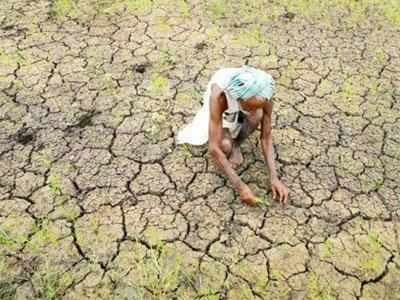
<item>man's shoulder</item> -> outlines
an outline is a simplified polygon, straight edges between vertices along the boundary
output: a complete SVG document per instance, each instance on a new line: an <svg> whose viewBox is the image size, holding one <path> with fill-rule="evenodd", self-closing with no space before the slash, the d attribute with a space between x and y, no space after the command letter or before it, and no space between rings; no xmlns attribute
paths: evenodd
<svg viewBox="0 0 400 300"><path fill-rule="evenodd" d="M217 84L213 84L211 88L212 88L212 93L210 99L210 106L211 112L215 111L221 113L225 110L226 110L228 105L227 102L226 96L223 90Z"/></svg>

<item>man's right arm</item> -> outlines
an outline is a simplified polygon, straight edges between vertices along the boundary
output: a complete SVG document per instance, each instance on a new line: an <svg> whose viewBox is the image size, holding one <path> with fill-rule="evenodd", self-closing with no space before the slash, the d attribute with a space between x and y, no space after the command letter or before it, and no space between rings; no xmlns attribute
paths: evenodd
<svg viewBox="0 0 400 300"><path fill-rule="evenodd" d="M223 133L222 120L223 111L227 108L227 102L222 90L217 85L213 85L211 90L210 105L209 141L209 152L219 168L226 174L234 188L240 195L241 200L249 204L253 204L254 196L248 187L240 178L232 167L221 147L222 142L224 135Z"/></svg>

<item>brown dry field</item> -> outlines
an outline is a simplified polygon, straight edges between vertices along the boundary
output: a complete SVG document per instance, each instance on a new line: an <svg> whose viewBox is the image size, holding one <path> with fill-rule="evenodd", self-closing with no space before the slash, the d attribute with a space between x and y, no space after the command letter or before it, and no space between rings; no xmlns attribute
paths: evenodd
<svg viewBox="0 0 400 300"><path fill-rule="evenodd" d="M400 5L395 1L358 0L240 1L100 0L0 0L0 299L320 299L400 299L400 88ZM268 202L266 207L249 207L242 204L224 175L214 165L205 147L176 145L175 138L178 129L191 120L202 104L202 94L211 75L221 67L237 67L246 64L266 70L275 77L277 90L274 100L273 131L278 173L290 190L290 202L285 208L271 200L268 176L256 132L243 145L245 160L239 171L241 178Z"/></svg>

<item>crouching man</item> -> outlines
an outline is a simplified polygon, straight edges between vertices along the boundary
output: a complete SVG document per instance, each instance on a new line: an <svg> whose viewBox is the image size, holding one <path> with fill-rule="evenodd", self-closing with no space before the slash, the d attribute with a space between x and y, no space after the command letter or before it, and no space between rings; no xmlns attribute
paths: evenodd
<svg viewBox="0 0 400 300"><path fill-rule="evenodd" d="M263 154L269 170L273 198L283 203L287 203L289 190L279 179L276 172L271 130L272 114L273 107L272 98L274 91L274 82L271 75L261 70L246 66L239 68L222 68L215 73L208 84L203 100L203 107L196 115L192 122L186 126L178 133L177 142L198 145L208 142L209 152L215 162L226 175L243 202L249 205L254 205L258 202L256 197L248 186L240 178L235 171L243 161L240 146L261 123L261 142Z"/></svg>

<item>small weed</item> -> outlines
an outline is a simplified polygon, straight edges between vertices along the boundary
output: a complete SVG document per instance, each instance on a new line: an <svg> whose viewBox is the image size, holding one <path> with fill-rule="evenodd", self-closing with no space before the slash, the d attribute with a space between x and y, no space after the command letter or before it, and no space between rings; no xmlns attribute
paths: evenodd
<svg viewBox="0 0 400 300"><path fill-rule="evenodd" d="M49 176L48 181L48 185L51 192L55 195L61 195L61 179L59 175L53 174Z"/></svg>
<svg viewBox="0 0 400 300"><path fill-rule="evenodd" d="M378 190L382 188L384 184L385 183L384 178L379 178L375 180L375 190Z"/></svg>
<svg viewBox="0 0 400 300"><path fill-rule="evenodd" d="M32 281L37 291L40 298L46 300L55 300L60 298L60 294L65 288L73 283L73 277L68 273L62 272L61 270L57 270L55 266L50 263L52 262L46 261L44 265L41 270L36 272L33 276Z"/></svg>
<svg viewBox="0 0 400 300"><path fill-rule="evenodd" d="M227 13L226 1L222 0L213 0L208 4L208 8L211 13L212 17L217 20L225 17Z"/></svg>
<svg viewBox="0 0 400 300"><path fill-rule="evenodd" d="M189 158L191 158L193 156L191 151L190 150L188 145L186 144L182 144L182 148L184 152L186 157Z"/></svg>
<svg viewBox="0 0 400 300"><path fill-rule="evenodd" d="M62 208L62 212L61 215L68 220L73 222L74 221L77 219L80 213L79 209L76 207L70 206Z"/></svg>
<svg viewBox="0 0 400 300"><path fill-rule="evenodd" d="M350 77L348 77L345 81L342 86L342 94L345 98L350 100L353 96L354 98L354 89L352 81Z"/></svg>
<svg viewBox="0 0 400 300"><path fill-rule="evenodd" d="M377 49L375 53L374 60L380 65L384 64L386 61L386 55L382 48L378 48L380 49Z"/></svg>
<svg viewBox="0 0 400 300"><path fill-rule="evenodd" d="M135 287L135 290L149 289L157 299L163 299L172 293L172 292L178 285L181 278L182 268L182 259L178 254L176 250L173 246L168 246L161 242L158 242L155 249L149 250L144 258L144 259L135 262L134 267L136 270L138 286Z"/></svg>
<svg viewBox="0 0 400 300"><path fill-rule="evenodd" d="M13 282L3 281L4 280L0 281L0 299L4 300L8 300L15 299L14 296L15 296L17 287L16 284L12 283Z"/></svg>
<svg viewBox="0 0 400 300"><path fill-rule="evenodd" d="M369 232L367 238L368 238L368 242L371 247L372 250L375 251L379 251L382 247L383 246L382 242L379 238L379 235L377 233L373 232Z"/></svg>
<svg viewBox="0 0 400 300"><path fill-rule="evenodd" d="M183 18L186 18L190 16L190 7L188 3L184 0L180 0L175 4L178 6L178 10L180 14Z"/></svg>
<svg viewBox="0 0 400 300"><path fill-rule="evenodd" d="M322 255L325 259L326 258L332 257L334 250L334 246L332 241L328 239L324 242L322 250Z"/></svg>
<svg viewBox="0 0 400 300"><path fill-rule="evenodd" d="M313 272L312 272L308 274L307 289L307 299L314 300L331 300L336 299L329 288L326 288L322 286L317 275Z"/></svg>
<svg viewBox="0 0 400 300"><path fill-rule="evenodd" d="M176 54L175 54L173 49L170 49L166 47L161 47L160 52L160 53L157 64L153 67L159 72L160 72L165 68L167 68L171 66L176 65L177 61Z"/></svg>
<svg viewBox="0 0 400 300"><path fill-rule="evenodd" d="M57 235L55 231L51 228L50 223L48 220L43 220L42 222L35 226L34 230L33 231L34 233L30 240L28 241L27 245L28 249L32 251L34 253L40 253L46 245L51 244L56 244L57 242Z"/></svg>
<svg viewBox="0 0 400 300"><path fill-rule="evenodd" d="M157 73L152 76L150 84L150 91L156 95L165 93L168 90L169 86L169 82L168 78L158 73Z"/></svg>
<svg viewBox="0 0 400 300"><path fill-rule="evenodd" d="M0 245L7 246L14 244L15 242L1 227L0 229Z"/></svg>
<svg viewBox="0 0 400 300"><path fill-rule="evenodd" d="M381 267L381 261L377 255L369 255L368 258L365 259L361 261L360 266L364 271L367 274L371 273L375 273L379 271Z"/></svg>
<svg viewBox="0 0 400 300"><path fill-rule="evenodd" d="M22 247L27 240L25 235L19 232L17 232L16 228L20 221L17 214L13 217L9 216L8 219L1 225L4 227L0 227L0 247L7 252L13 252ZM1 272L1 267L0 270Z"/></svg>
<svg viewBox="0 0 400 300"><path fill-rule="evenodd" d="M268 202L266 198L264 197L255 197L254 199L254 203L258 206L266 208L267 206L268 208Z"/></svg>
<svg viewBox="0 0 400 300"><path fill-rule="evenodd" d="M116 86L113 79L112 74L108 73L106 73L102 79L103 83L103 87L105 91L105 94L109 96L115 96L117 93Z"/></svg>

